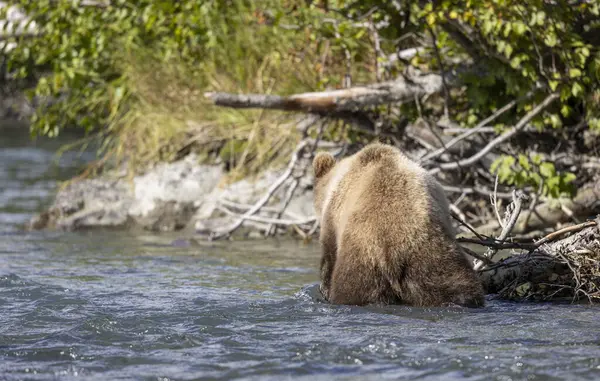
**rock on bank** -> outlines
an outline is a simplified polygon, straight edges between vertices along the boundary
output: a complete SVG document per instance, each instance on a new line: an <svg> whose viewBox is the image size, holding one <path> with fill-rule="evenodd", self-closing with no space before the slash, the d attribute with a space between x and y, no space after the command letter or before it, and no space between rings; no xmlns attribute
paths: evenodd
<svg viewBox="0 0 600 381"><path fill-rule="evenodd" d="M225 213L218 207L221 202L237 204L241 207L252 204L265 194L270 185L281 175L281 171L269 170L253 180L245 179L223 187L225 174L220 165L207 165L199 164L196 155L189 155L180 161L169 163L160 163L142 175L129 179L123 175L109 173L99 178L75 181L58 191L54 202L49 209L34 217L28 226L32 229L49 229L75 230L95 228L140 229L154 231L166 231L183 230L191 232L207 232L227 226L236 221L236 217ZM312 197L312 179L304 177L285 213L299 219L309 218L313 214ZM283 194L276 193L268 205L267 210L273 210L283 203ZM245 228L239 231L249 233ZM281 192L287 187L281 187Z"/></svg>

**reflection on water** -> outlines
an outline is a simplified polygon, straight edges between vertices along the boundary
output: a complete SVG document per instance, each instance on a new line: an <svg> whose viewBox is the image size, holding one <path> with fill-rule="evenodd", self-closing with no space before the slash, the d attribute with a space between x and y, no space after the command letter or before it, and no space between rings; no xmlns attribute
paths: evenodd
<svg viewBox="0 0 600 381"><path fill-rule="evenodd" d="M68 175L72 164L50 165L51 147L18 148L27 144L27 140L8 141L0 137L0 309L0 380L102 379L187 380L194 379L329 380L422 379L519 380L600 379L600 311L597 307L541 304L521 304L493 301L484 309L423 309L400 306L378 307L333 306L320 301L317 284L318 247L291 241L224 242L171 245L178 235L137 235L103 232L70 233L50 232L22 232L17 227L51 197L55 178Z"/></svg>

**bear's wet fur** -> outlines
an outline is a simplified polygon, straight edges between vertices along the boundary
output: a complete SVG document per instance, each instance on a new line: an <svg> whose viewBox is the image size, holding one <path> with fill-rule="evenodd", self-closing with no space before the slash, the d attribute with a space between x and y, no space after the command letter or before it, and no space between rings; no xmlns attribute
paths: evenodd
<svg viewBox="0 0 600 381"><path fill-rule="evenodd" d="M320 268L321 288L324 297L331 303L356 305L375 304L404 304L416 306L441 306L453 304L470 307L484 306L484 293L482 284L455 238L447 199L441 186L432 175L393 146L375 143L338 162L328 153L318 152L313 161L315 209L321 224L320 241L322 252Z"/></svg>

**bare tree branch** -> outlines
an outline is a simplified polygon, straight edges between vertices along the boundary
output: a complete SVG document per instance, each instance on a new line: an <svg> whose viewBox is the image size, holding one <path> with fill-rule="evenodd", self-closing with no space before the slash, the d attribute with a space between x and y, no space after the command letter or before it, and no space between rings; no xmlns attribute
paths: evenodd
<svg viewBox="0 0 600 381"><path fill-rule="evenodd" d="M497 193L497 189L499 176L497 174L495 179L494 186L494 191L492 195L490 197L493 208L498 222L500 226L504 229L504 225L500 216L499 209L498 211Z"/></svg>
<svg viewBox="0 0 600 381"><path fill-rule="evenodd" d="M386 62L382 63L384 67L388 68L392 66L398 61L407 61L411 59L417 55L425 51L425 47L416 47L414 48L410 48L402 50L388 56Z"/></svg>
<svg viewBox="0 0 600 381"><path fill-rule="evenodd" d="M484 129L487 125L507 111L513 108L518 102L518 100L514 100L509 103L479 123L474 127L446 143L445 146L425 156L420 162L425 162L439 156L445 152L450 148L456 144L472 135L486 131Z"/></svg>
<svg viewBox="0 0 600 381"><path fill-rule="evenodd" d="M244 215L240 215L228 209L223 206L219 206L218 209L230 215L236 216L245 220L253 221L257 222L264 223L271 225L282 225L286 226L299 225L305 225L312 224L316 221L316 217L308 217L304 219L300 220L290 220L278 218L262 217L263 216L251 215L248 216ZM267 227L268 230L271 227Z"/></svg>
<svg viewBox="0 0 600 381"><path fill-rule="evenodd" d="M504 224L501 234L499 235L497 239L500 243L504 243L507 238L515 225L520 214L522 209L522 203L526 198L525 194L521 191L513 191L513 203L509 206L512 206L512 210L509 208L506 209ZM484 255L492 261L499 248L490 248ZM474 269L478 270L483 267L484 263L481 261L477 260L474 264Z"/></svg>
<svg viewBox="0 0 600 381"><path fill-rule="evenodd" d="M536 247L538 247L542 245L552 241L556 239L560 236L567 233L577 232L585 228L597 225L596 221L587 221L580 224L575 225L566 227L557 231L551 233L547 235L535 243Z"/></svg>
<svg viewBox="0 0 600 381"><path fill-rule="evenodd" d="M436 168L432 168L429 172L434 175L442 170L453 170L470 166L476 163L486 155L493 149L500 144L506 141L518 133L536 116L550 104L560 96L556 93L553 93L544 99L544 101L537 106L521 119L513 128L497 137L491 141L476 154L468 158L462 159L456 162L439 164Z"/></svg>
<svg viewBox="0 0 600 381"><path fill-rule="evenodd" d="M254 206L241 216L237 221L227 228L221 231L211 233L210 239L219 239L229 235L240 227L241 227L245 220L254 215L263 207L266 205L273 195L281 186L286 180L292 176L295 165L308 143L309 142L303 139L298 145L292 155L289 165L283 175L274 183L271 186L267 192L259 201L254 204Z"/></svg>
<svg viewBox="0 0 600 381"><path fill-rule="evenodd" d="M375 56L375 70L377 82L381 82L382 78L382 70L380 61L380 57L382 57L382 52L380 42L380 38L377 30L371 18L368 25L368 28L370 31L373 41L373 45Z"/></svg>
<svg viewBox="0 0 600 381"><path fill-rule="evenodd" d="M486 196L492 195L495 192L483 187L467 187L447 186L443 186L443 188L446 192L457 193L463 193L467 195L474 194L478 194ZM497 192L496 195L497 198L508 199L512 198L512 194L505 192Z"/></svg>
<svg viewBox="0 0 600 381"><path fill-rule="evenodd" d="M441 54L437 45L437 37L435 33L431 27L427 27L431 36L433 48L439 65L440 65L442 81L444 93L444 116L449 120L449 108L451 99L448 85L446 81L446 72Z"/></svg>

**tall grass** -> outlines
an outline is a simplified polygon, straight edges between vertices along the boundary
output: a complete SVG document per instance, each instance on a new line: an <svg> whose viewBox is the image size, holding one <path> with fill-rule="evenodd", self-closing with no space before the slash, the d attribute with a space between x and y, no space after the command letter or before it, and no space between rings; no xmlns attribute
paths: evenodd
<svg viewBox="0 0 600 381"><path fill-rule="evenodd" d="M273 164L276 165L287 159L299 135L294 124L297 115L282 112L258 110L239 110L213 106L202 96L206 90L239 93L287 94L318 89L322 86L323 72L316 69L328 60L327 75L331 78L342 78L345 71L345 62L323 47L320 42L311 40L305 29L294 30L258 23L254 3L234 2L238 8L226 18L215 15L209 18L213 44L209 44L193 61L183 57L176 53L166 56L149 48L130 43L123 49L122 66L122 81L125 94L115 94L110 121L105 139L104 152L118 163L127 162L131 171L139 170L159 161L172 160L191 150L197 152L205 160L222 160L228 164L231 179L257 173Z"/></svg>

